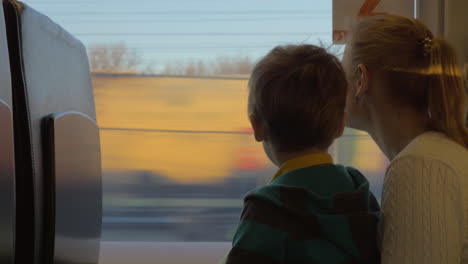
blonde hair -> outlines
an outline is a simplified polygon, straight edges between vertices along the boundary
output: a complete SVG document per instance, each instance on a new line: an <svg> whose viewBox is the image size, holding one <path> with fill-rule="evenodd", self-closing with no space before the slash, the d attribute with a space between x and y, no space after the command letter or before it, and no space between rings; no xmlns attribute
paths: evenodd
<svg viewBox="0 0 468 264"><path fill-rule="evenodd" d="M352 31L350 40L351 50L351 63L355 70L359 64L368 65L380 70L383 74L387 83L392 88L388 91L394 104L399 105L411 106L424 115L428 115L430 128L437 131L442 132L468 149L468 130L466 125L467 111L467 92L464 86L462 73L453 47L441 37L434 37L430 30L421 22L414 19L393 15L387 15L364 19L357 22Z"/></svg>
<svg viewBox="0 0 468 264"><path fill-rule="evenodd" d="M464 64L464 68L465 86L466 91L468 94L468 62Z"/></svg>

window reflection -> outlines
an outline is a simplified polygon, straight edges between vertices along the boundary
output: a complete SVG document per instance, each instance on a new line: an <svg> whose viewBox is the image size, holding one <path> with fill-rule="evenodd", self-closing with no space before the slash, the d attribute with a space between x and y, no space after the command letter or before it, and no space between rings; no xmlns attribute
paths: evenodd
<svg viewBox="0 0 468 264"><path fill-rule="evenodd" d="M255 61L276 45L291 43L308 43L329 45L332 37L332 0L311 1L301 0L279 1L273 0L239 1L185 0L159 1L141 0L136 6L132 1L116 0L89 1L61 0L23 0L34 8L47 15L87 45L92 74L98 122L101 129L101 139L104 193L103 241L150 241L169 242L230 241L239 219L243 196L250 190L268 182L276 170L263 153L262 146L254 141L247 118L246 105L248 74ZM329 150L337 163L355 166L367 176L377 197L379 197L386 160L370 138L365 134L349 129Z"/></svg>

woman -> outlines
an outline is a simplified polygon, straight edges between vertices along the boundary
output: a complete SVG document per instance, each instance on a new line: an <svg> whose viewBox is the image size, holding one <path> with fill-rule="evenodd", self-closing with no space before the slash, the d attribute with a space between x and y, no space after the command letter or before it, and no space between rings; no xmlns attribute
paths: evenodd
<svg viewBox="0 0 468 264"><path fill-rule="evenodd" d="M348 117L348 126L368 132L391 162L386 172L382 197L382 263L468 263L468 134L466 126L467 106L467 92L464 88L462 74L453 49L444 39L434 36L426 26L417 20L398 16L390 15L370 18L359 22L352 31L343 61L349 84L347 107Z"/></svg>

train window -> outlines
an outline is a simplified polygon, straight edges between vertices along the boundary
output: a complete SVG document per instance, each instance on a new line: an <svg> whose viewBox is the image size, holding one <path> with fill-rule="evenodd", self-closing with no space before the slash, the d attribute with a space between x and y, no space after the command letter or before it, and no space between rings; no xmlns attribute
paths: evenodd
<svg viewBox="0 0 468 264"><path fill-rule="evenodd" d="M210 263L226 254L240 215L243 195L248 191L267 182L276 170L264 154L261 145L254 141L246 113L247 80L251 69L256 60L274 46L289 43L306 43L330 45L332 36L332 0L311 1L241 0L236 1L216 0L141 0L137 2L122 0L24 0L27 4L47 15L83 42L87 46L92 75L97 115L101 136L104 196L102 226L102 263L127 263L132 255L139 264L162 259L181 259L180 263ZM386 160L367 134L348 129L343 137L329 149L336 162L357 167L369 178L374 191L379 198Z"/></svg>

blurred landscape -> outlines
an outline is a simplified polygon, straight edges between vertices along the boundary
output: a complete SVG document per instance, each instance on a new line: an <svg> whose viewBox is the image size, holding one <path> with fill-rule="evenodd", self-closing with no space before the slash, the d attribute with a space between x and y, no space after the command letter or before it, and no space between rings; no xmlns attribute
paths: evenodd
<svg viewBox="0 0 468 264"><path fill-rule="evenodd" d="M173 76L126 73L107 73L99 72L92 75L98 120L101 130L104 198L103 241L150 241L173 242L230 241L237 225L242 207L242 198L250 190L267 183L276 170L266 157L260 144L254 141L246 113L247 78L235 75L227 76ZM329 149L336 163L354 166L361 170L370 180L374 192L379 199L386 160L370 138L361 132L347 130L344 136Z"/></svg>

